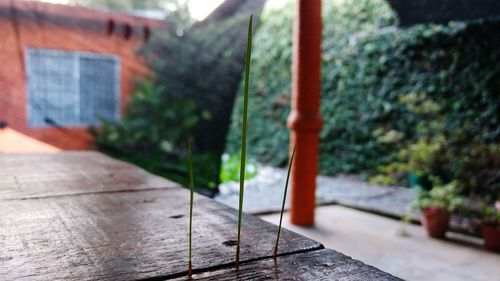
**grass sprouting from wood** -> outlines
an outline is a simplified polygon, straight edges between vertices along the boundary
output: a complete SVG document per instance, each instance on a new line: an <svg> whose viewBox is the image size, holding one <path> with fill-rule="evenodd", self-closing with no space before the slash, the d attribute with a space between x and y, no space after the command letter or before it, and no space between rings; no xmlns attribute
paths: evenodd
<svg viewBox="0 0 500 281"><path fill-rule="evenodd" d="M273 258L276 258L278 251L278 247L280 236L282 224L283 215L284 211L287 193L289 183L289 179L292 165L296 150L296 147L294 146L293 150L288 167L287 175L286 179L284 192L281 210L279 223L277 237L275 247L274 246Z"/></svg>
<svg viewBox="0 0 500 281"><path fill-rule="evenodd" d="M189 221L189 254L188 275L190 279L192 276L192 222L193 210L194 188L194 177L193 173L192 156L192 142L190 138L188 141L188 165L189 177L190 199Z"/></svg>
<svg viewBox="0 0 500 281"><path fill-rule="evenodd" d="M242 128L241 153L240 176L239 210L238 215L237 245L236 250L236 267L239 268L240 254L240 243L241 225L243 204L244 192L245 169L246 161L246 152L247 130L247 119L248 101L249 83L250 61L251 57L253 21L253 16L251 15L249 20L248 29L247 41L246 58L245 68L244 87L244 98Z"/></svg>

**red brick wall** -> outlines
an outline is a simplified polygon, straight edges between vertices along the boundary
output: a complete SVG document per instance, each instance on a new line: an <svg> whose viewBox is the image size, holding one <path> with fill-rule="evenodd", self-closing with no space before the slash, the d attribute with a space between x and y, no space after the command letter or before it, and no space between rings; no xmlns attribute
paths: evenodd
<svg viewBox="0 0 500 281"><path fill-rule="evenodd" d="M40 48L55 49L67 51L77 51L94 52L104 54L112 54L120 56L121 68L121 85L120 102L122 115L129 97L134 89L135 79L147 76L149 72L142 59L135 54L136 50L144 41L144 27L154 25L159 26L161 22L143 20L136 18L114 13L97 12L86 9L28 2L0 0L0 120L7 122L9 127L42 141L62 149L90 149L91 138L86 128L80 127L62 128L32 128L28 127L27 110L27 87L25 78L24 55L26 48ZM132 36L126 40L124 33L126 23L133 29ZM114 28L112 34L109 34L109 23L112 19Z"/></svg>

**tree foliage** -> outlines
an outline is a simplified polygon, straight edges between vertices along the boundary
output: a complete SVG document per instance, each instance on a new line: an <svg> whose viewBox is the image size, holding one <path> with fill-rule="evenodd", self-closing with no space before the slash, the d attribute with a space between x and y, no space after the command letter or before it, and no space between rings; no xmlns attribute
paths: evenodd
<svg viewBox="0 0 500 281"><path fill-rule="evenodd" d="M134 163L150 171L176 181L187 186L187 141L193 129L201 120L211 118L207 112L201 112L194 101L189 98L165 98L165 89L148 81L144 81L138 84L138 88L132 97L128 106L127 114L117 123L104 120L99 129L91 129L91 133L95 136L95 144L103 151L117 158ZM211 165L212 153L195 153L193 156L195 168L197 172L196 182L198 187L215 187L213 176L205 167Z"/></svg>

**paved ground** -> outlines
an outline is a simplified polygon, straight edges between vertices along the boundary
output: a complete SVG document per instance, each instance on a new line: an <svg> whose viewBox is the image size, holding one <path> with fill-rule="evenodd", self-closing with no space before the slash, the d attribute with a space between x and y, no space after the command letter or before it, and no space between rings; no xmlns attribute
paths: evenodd
<svg viewBox="0 0 500 281"><path fill-rule="evenodd" d="M336 203L385 214L398 217L408 213L408 206L415 197L411 189L376 185L369 184L355 177L345 176L330 177L322 176L318 176L317 181L317 189L316 196L318 204L329 204ZM257 214L280 211L286 175L286 170L272 167L261 167L256 177L246 182L245 187L244 210L245 212ZM214 199L237 209L239 200L239 183L225 183L220 186L220 192ZM418 218L418 214L413 213L413 218Z"/></svg>
<svg viewBox="0 0 500 281"><path fill-rule="evenodd" d="M386 186L370 184L354 176L338 176L334 177L318 176L316 196L318 205L326 205L337 204L395 218L401 218L408 216L415 223L419 222L420 213L409 208L415 196L413 189L394 186ZM286 169L270 167L261 167L256 178L246 181L245 188L244 211L253 214L262 214L280 211L286 175ZM225 183L220 186L220 192L214 199L236 209L239 205L239 183ZM478 235L478 230L474 223L471 219L453 215L450 224L450 229L457 232Z"/></svg>
<svg viewBox="0 0 500 281"><path fill-rule="evenodd" d="M316 227L310 228L303 228L289 225L287 215L285 215L284 222L285 227L321 242L327 247L334 249L395 275L408 280L442 280L449 281L500 280L500 255L483 250L480 246L481 239L449 233L447 241L427 238L422 227L415 225L403 225L409 236L402 236L398 234L403 224L396 220L340 206L326 206L317 208L316 219ZM280 219L278 214L260 216L265 220L275 223Z"/></svg>

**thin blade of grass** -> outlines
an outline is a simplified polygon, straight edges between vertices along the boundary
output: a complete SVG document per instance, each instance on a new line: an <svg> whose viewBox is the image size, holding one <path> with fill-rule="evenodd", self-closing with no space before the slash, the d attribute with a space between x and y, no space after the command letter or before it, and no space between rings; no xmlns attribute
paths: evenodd
<svg viewBox="0 0 500 281"><path fill-rule="evenodd" d="M246 157L247 126L248 97L249 87L249 79L250 65L252 42L253 19L253 15L251 15L249 20L248 29L247 41L246 58L245 68L244 89L244 103L243 108L242 137L241 157L240 170L240 186L239 201L238 224L237 238L236 257L236 267L239 268L240 254L240 242L241 226L243 203L244 192L244 188Z"/></svg>
<svg viewBox="0 0 500 281"><path fill-rule="evenodd" d="M288 167L287 175L286 180L283 198L280 216L279 224L276 242L274 249L273 258L276 259L278 251L278 248L282 223L283 216L285 205L287 194L291 169L296 150L295 144L293 150Z"/></svg>
<svg viewBox="0 0 500 281"><path fill-rule="evenodd" d="M190 138L188 141L188 166L189 178L190 196L190 200L189 221L189 254L188 275L191 280L192 274L192 222L193 210L194 188L194 179L192 161L192 141Z"/></svg>

